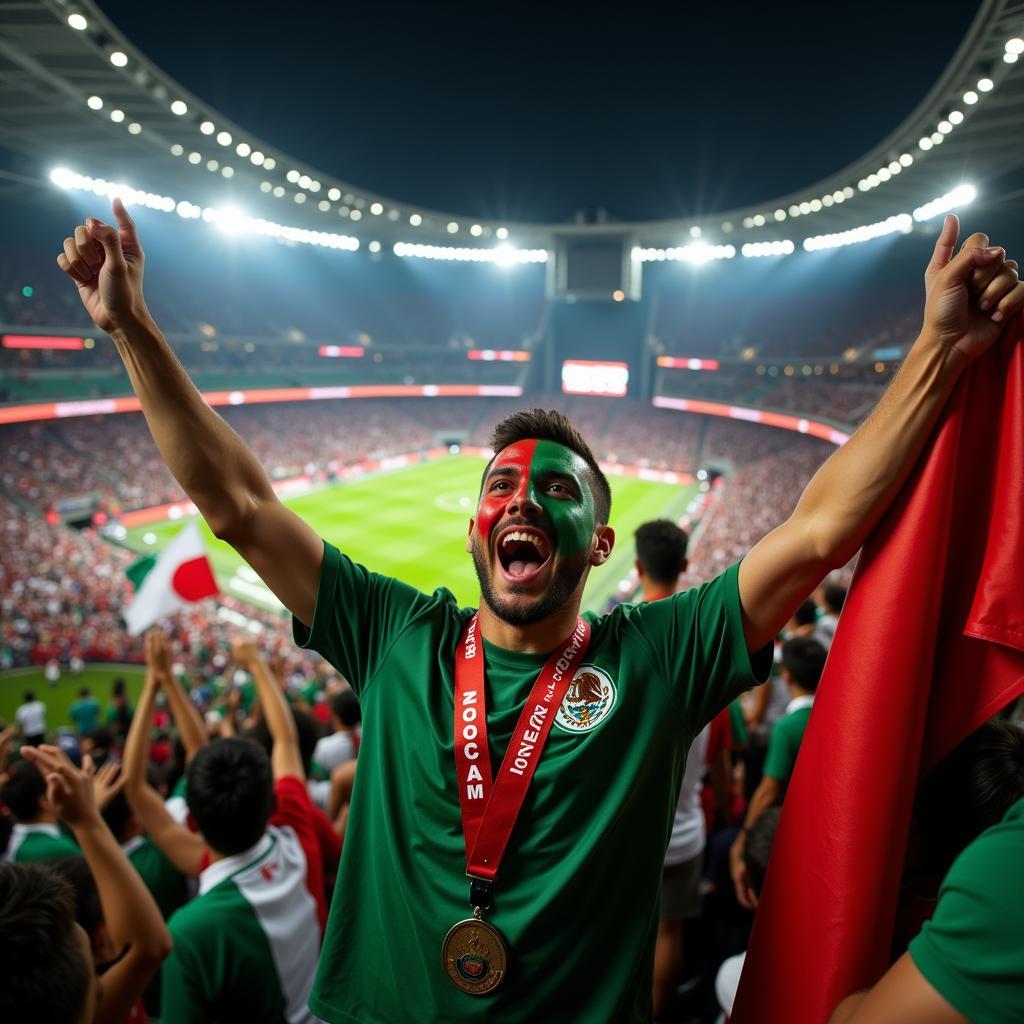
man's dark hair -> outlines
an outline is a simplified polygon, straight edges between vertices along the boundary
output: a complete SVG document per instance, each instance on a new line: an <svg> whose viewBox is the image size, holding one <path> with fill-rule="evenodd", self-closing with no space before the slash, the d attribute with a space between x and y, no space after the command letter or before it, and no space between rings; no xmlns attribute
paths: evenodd
<svg viewBox="0 0 1024 1024"><path fill-rule="evenodd" d="M125 681L122 677L118 677L113 680L112 687L112 696L126 696L126 685Z"/></svg>
<svg viewBox="0 0 1024 1024"><path fill-rule="evenodd" d="M826 607L833 614L838 615L842 610L847 594L847 589L840 585L834 584L826 585L823 591L823 596Z"/></svg>
<svg viewBox="0 0 1024 1024"><path fill-rule="evenodd" d="M923 857L937 874L944 874L962 850L990 827L1000 822L1011 806L1024 796L1024 729L1002 720L993 720L986 723L966 738L932 769L922 782L917 797L916 810L921 837Z"/></svg>
<svg viewBox="0 0 1024 1024"><path fill-rule="evenodd" d="M655 582L669 586L674 586L685 565L688 540L688 534L674 523L668 520L661 519L643 523L635 533L637 557L647 575Z"/></svg>
<svg viewBox="0 0 1024 1024"><path fill-rule="evenodd" d="M0 795L0 799L9 809L16 821L24 823L35 821L39 814L39 800L46 794L46 782L38 768L29 761L21 761L12 766Z"/></svg>
<svg viewBox="0 0 1024 1024"><path fill-rule="evenodd" d="M36 697L34 691L30 690L26 690L24 694L24 702L28 703L35 701Z"/></svg>
<svg viewBox="0 0 1024 1024"><path fill-rule="evenodd" d="M808 597L799 607L794 614L793 618L798 626L813 625L817 619L817 607L813 600Z"/></svg>
<svg viewBox="0 0 1024 1024"><path fill-rule="evenodd" d="M295 723L298 735L300 754L306 774L310 774L314 751L317 743L323 734L320 722L307 712L288 706ZM258 744L269 756L272 752L273 742L265 717L261 717L253 726L245 731L244 737Z"/></svg>
<svg viewBox="0 0 1024 1024"><path fill-rule="evenodd" d="M0 961L3 965L3 982L0 986L0 1021L31 1021L35 1024L70 1024L80 1019L94 978L93 964L87 960L74 927L74 895L68 882L46 865L37 863L22 864L2 863L0 867Z"/></svg>
<svg viewBox="0 0 1024 1024"><path fill-rule="evenodd" d="M133 812L122 789L117 793L102 811L102 815L110 830L119 843L126 842L125 831Z"/></svg>
<svg viewBox="0 0 1024 1024"><path fill-rule="evenodd" d="M84 699L90 696L90 689L87 687L82 687L79 691L79 697Z"/></svg>
<svg viewBox="0 0 1024 1024"><path fill-rule="evenodd" d="M265 751L250 739L224 738L215 741L198 752L189 764L186 774L186 800L189 810L205 840L217 852L228 855L241 852L255 845L266 829L273 805L273 782L270 761Z"/></svg>
<svg viewBox="0 0 1024 1024"><path fill-rule="evenodd" d="M75 920L85 931L91 940L95 939L98 930L105 921L101 902L94 878L88 864L82 856L67 856L49 862L55 872L65 879L71 887L74 897L74 910Z"/></svg>
<svg viewBox="0 0 1024 1024"><path fill-rule="evenodd" d="M94 745L93 757L96 761L96 751L104 752L109 751L114 744L114 739L113 734L109 727L105 726L99 726L87 732L84 737L90 740Z"/></svg>
<svg viewBox="0 0 1024 1024"><path fill-rule="evenodd" d="M798 686L811 693L815 692L819 684L827 657L827 651L821 643L811 637L795 637L786 641L782 648L782 664Z"/></svg>
<svg viewBox="0 0 1024 1024"><path fill-rule="evenodd" d="M346 689L334 695L331 701L331 712L342 724L350 728L361 722L361 710L358 700L353 691Z"/></svg>
<svg viewBox="0 0 1024 1024"><path fill-rule="evenodd" d="M757 895L760 896L769 862L771 851L781 814L781 807L772 807L762 813L748 831L743 856L752 887Z"/></svg>
<svg viewBox="0 0 1024 1024"><path fill-rule="evenodd" d="M597 522L603 525L608 523L611 506L611 491L607 480L589 446L582 436L565 415L558 411L535 408L514 413L501 421L494 428L491 439L491 446L496 455L511 444L527 439L548 440L555 442L575 452L587 463ZM488 463L484 473L484 480L492 464Z"/></svg>

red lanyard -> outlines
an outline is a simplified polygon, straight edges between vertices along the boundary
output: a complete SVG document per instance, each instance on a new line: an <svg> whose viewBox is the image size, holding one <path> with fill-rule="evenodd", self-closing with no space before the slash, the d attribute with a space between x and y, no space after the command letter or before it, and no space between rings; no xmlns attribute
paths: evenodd
<svg viewBox="0 0 1024 1024"><path fill-rule="evenodd" d="M588 648L591 628L581 617L570 637L552 653L541 670L519 718L493 786L492 782L487 732L483 650L475 615L460 640L455 669L455 756L467 860L467 875L490 882L494 880L557 711Z"/></svg>

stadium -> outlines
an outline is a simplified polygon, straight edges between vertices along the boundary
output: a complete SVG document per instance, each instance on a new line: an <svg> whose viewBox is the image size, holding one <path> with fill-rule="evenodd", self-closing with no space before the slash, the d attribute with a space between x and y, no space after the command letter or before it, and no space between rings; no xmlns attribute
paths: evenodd
<svg viewBox="0 0 1024 1024"><path fill-rule="evenodd" d="M72 847L38 857L87 866L0 882L0 1016L13 1021L48 999L46 982L13 983L62 941L40 925L27 953L14 928L52 913L16 893L73 893L97 964L120 957L94 1017L57 1008L39 1020L354 1021L502 1020L820 1023L912 1019L884 1009L886 978L902 968L933 1022L1024 1020L1021 864L999 884L1014 924L980 922L938 887L960 849L1010 825L1024 795L1024 614L1011 566L1020 564L1020 449L1017 269L1024 237L1024 2L963 4L949 56L890 129L810 183L797 167L746 169L749 203L660 203L657 217L638 198L561 217L465 201L417 203L416 167L397 170L377 192L346 178L346 163L237 121L148 53L149 30L116 5L88 0L28 0L0 8L0 729L0 843L12 864L43 833ZM540 759L490 905L463 905L470 840L459 820L459 740L449 730L460 666L438 668L461 635L435 624L480 605L491 701L515 664L533 680L563 635L493 641L537 624L494 612L477 542L503 452L557 442L572 452L590 496L606 478L610 492L609 550L591 558L575 598L594 631L592 662L621 622L623 650L671 649L631 669L574 664L549 744L557 785ZM942 413L914 384L931 315L921 280L945 242L950 213L1000 251L960 283L974 317L997 285L1009 324ZM278 828L306 874L285 902L310 916L295 936L264 923L267 969L222 967L237 953L203 944L218 927L207 894ZM120 200L144 247L146 317L187 375L125 355L144 343L109 337L85 305L92 265L131 253L132 233L110 202ZM282 538L300 520L327 543L307 594L279 582L305 565L302 538L258 551L211 515L220 484L252 473L242 447L261 465ZM759 590L765 605L790 602L755 646L740 559L818 498L812 521L857 522L820 557L810 539L788 548L801 584L773 578ZM144 595L194 529L212 581L143 613ZM507 968L477 944L443 968L437 955L448 928L482 919L508 935ZM223 835L254 780L272 772L276 811L245 844ZM580 432L585 452L557 432L494 442L507 419L524 409L557 410ZM686 537L668 576L645 564L640 529L655 520ZM124 868L144 842L182 885L171 914L142 868ZM774 804L783 808L770 887L751 865ZM404 869L427 880L371 910L366 891ZM561 564L570 551L544 495L529 505ZM491 723L494 772L519 725L502 706ZM650 640L641 608L691 604ZM660 673L670 677L661 711L628 709ZM104 848L79 790L92 786L115 842ZM998 987L978 964L994 949L1014 951ZM991 877L1024 851L1018 820L1010 852L974 870ZM512 879L551 898L546 918L513 892ZM642 808L612 770L618 765L654 794ZM650 746L633 755L611 744L630 728ZM436 881L441 854L455 850L454 884ZM781 780L781 739L804 714ZM572 718L581 678L595 681L592 701ZM332 549L347 555L332 593ZM589 763L558 746L582 738ZM568 962L573 943L601 961ZM797 899L807 871L823 886ZM367 637L399 659L361 651ZM589 859L560 874L574 847ZM412 703L387 705L387 683ZM438 704L417 704L438 678ZM806 835L812 866L792 853ZM437 950L412 942L435 929ZM384 929L390 906L403 939Z"/></svg>

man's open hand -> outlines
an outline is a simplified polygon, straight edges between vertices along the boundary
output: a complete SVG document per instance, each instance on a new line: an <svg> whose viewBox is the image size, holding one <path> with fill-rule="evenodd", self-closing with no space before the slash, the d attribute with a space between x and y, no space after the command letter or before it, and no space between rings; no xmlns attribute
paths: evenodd
<svg viewBox="0 0 1024 1024"><path fill-rule="evenodd" d="M1024 286L1019 282L1017 261L1006 259L1005 249L990 245L988 237L980 232L970 236L957 254L953 255L959 235L959 222L955 215L949 214L946 218L925 275L926 297L924 327L943 348L953 353L964 366L981 355L999 336L1008 320L1024 307Z"/></svg>
<svg viewBox="0 0 1024 1024"><path fill-rule="evenodd" d="M148 631L144 639L144 647L146 663L153 671L154 681L159 685L169 682L172 676L171 652L169 639L166 633L157 627Z"/></svg>
<svg viewBox="0 0 1024 1024"><path fill-rule="evenodd" d="M112 207L117 226L113 227L93 218L75 228L73 236L65 239L62 253L57 258L58 265L77 285L83 305L95 324L108 333L147 316L142 290L144 259L135 224L120 198L113 198Z"/></svg>
<svg viewBox="0 0 1024 1024"><path fill-rule="evenodd" d="M35 764L44 777L47 787L47 796L61 818L73 827L90 821L98 817L93 785L93 778L90 772L92 759L86 758L84 768L76 768L62 749L51 745L42 745L38 747L23 747L21 751L23 757Z"/></svg>

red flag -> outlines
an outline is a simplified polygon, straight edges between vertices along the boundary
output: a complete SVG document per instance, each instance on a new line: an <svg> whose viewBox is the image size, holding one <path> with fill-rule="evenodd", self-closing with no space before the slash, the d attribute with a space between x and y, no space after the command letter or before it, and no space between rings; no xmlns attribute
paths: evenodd
<svg viewBox="0 0 1024 1024"><path fill-rule="evenodd" d="M887 967L910 816L918 778L954 746L1024 690L1024 380L1024 326L1017 317L994 347L964 373L941 417L933 439L904 489L866 544L837 631L787 796L734 1010L732 1024L824 1024L842 997L874 984Z"/></svg>

